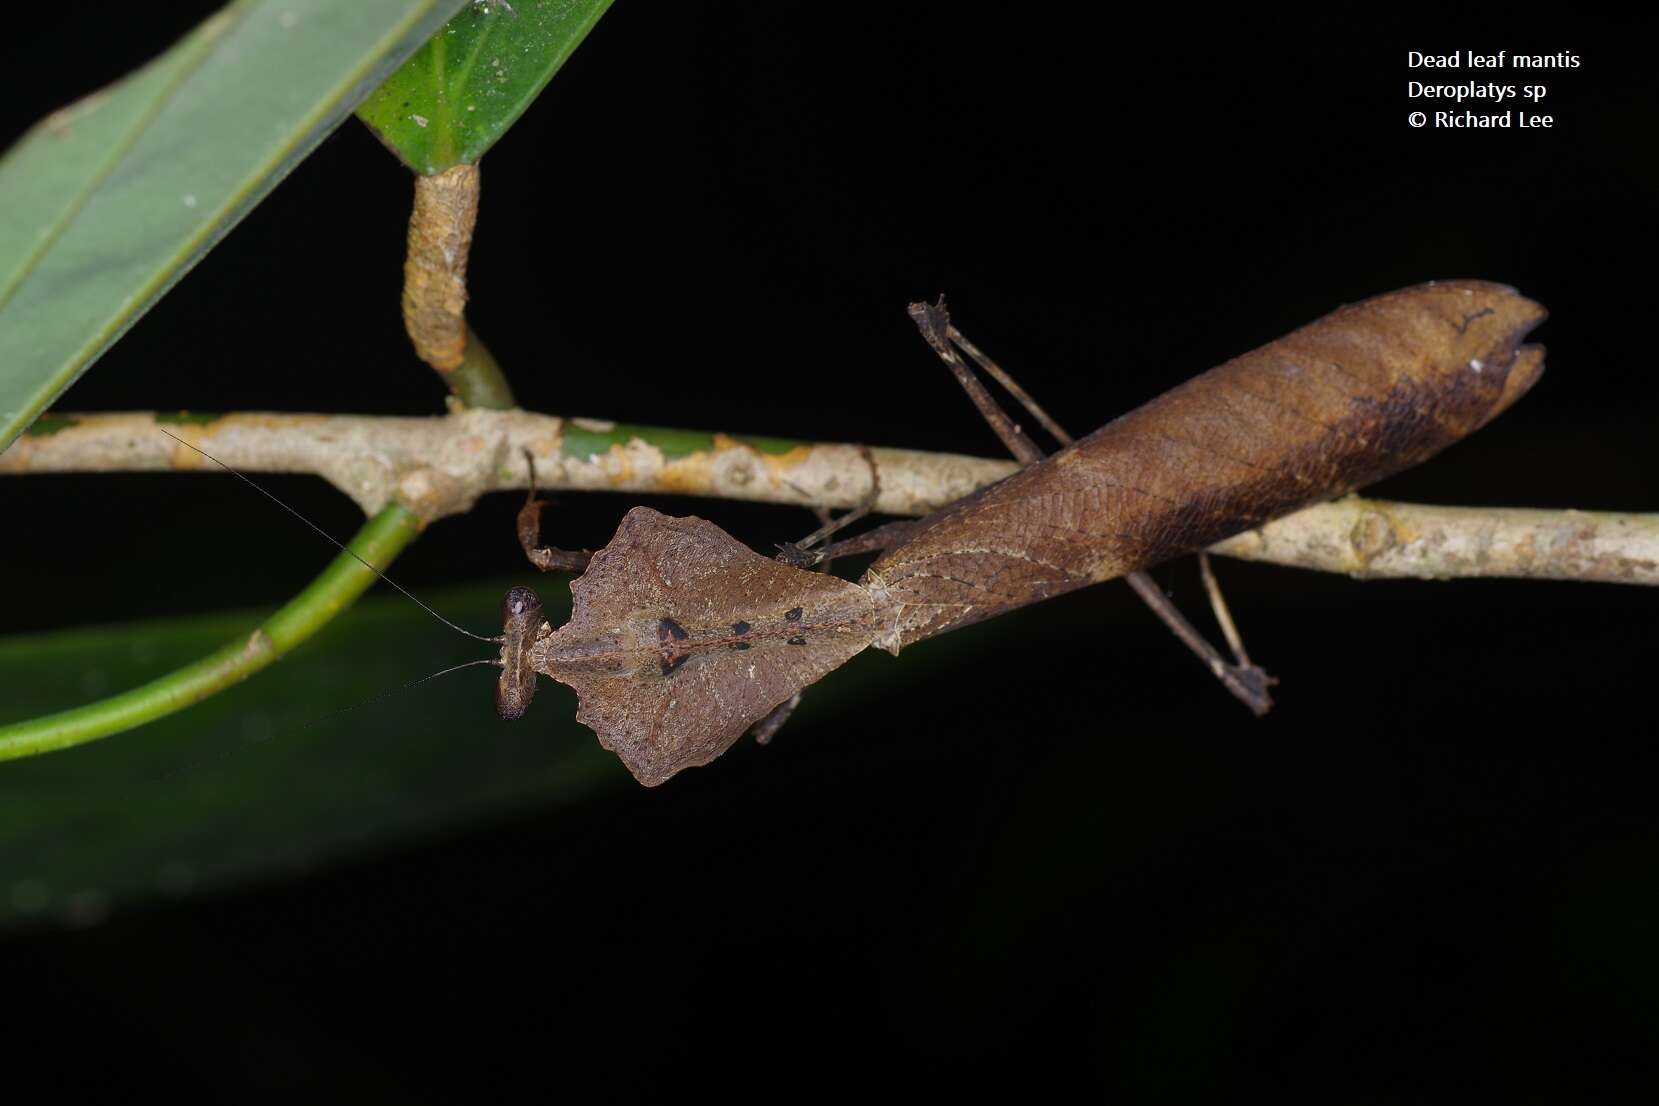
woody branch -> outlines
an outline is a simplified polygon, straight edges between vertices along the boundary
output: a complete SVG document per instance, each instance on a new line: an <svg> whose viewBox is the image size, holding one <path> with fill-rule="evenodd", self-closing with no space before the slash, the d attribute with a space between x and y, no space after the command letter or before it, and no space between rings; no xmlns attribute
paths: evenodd
<svg viewBox="0 0 1659 1106"><path fill-rule="evenodd" d="M372 516L391 501L403 504L427 522L469 510L480 494L527 487L526 449L535 460L538 484L550 490L667 493L833 508L857 506L869 492L873 474L864 450L855 445L740 438L527 413L473 409L431 418L238 413L209 419L140 413L59 416L0 453L0 474L206 470L213 464L167 435L177 435L241 472L310 473L325 478ZM1510 577L1659 585L1659 514L1424 506L1351 497L1307 509L1215 545L1212 553L1367 578ZM896 515L922 515L1014 471L1013 462L879 447L869 452L879 473L878 511Z"/></svg>

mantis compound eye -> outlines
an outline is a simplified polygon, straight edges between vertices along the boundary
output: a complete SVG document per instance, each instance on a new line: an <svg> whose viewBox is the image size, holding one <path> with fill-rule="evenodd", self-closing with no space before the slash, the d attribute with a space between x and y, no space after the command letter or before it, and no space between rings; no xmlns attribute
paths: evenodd
<svg viewBox="0 0 1659 1106"><path fill-rule="evenodd" d="M501 671L495 693L496 712L503 720L516 720L525 714L535 693L537 675L531 663L531 647L542 622L542 604L534 589L517 585L506 592L502 604L503 643L500 658Z"/></svg>

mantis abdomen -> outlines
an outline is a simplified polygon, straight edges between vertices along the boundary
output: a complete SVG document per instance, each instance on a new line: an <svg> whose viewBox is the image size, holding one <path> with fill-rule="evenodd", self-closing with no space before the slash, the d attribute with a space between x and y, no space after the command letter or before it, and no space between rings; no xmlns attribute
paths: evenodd
<svg viewBox="0 0 1659 1106"><path fill-rule="evenodd" d="M1318 501L1341 495L1422 461L1488 422L1522 395L1542 375L1543 349L1519 343L1545 316L1544 308L1502 285L1461 280L1419 286L1349 305L1287 336L1196 377L1047 458L940 511L872 565L863 582L892 615L880 644L889 649L1193 551Z"/></svg>

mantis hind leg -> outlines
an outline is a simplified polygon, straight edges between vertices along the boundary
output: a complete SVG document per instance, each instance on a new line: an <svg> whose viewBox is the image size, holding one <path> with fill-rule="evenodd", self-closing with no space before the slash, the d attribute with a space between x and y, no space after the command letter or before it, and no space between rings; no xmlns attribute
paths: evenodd
<svg viewBox="0 0 1659 1106"><path fill-rule="evenodd" d="M1016 459L1024 465L1034 464L1045 456L1044 451L1031 440L989 393L957 353L955 338L961 337L951 323L942 297L936 304L916 303L910 305L909 313L925 340L951 371L985 420ZM1040 410L1025 392L1016 385L1010 391L1033 411ZM1051 432L1066 445L1072 439L1049 420ZM978 361L983 355L968 342L961 347ZM1012 380L998 367L993 375L1004 381ZM1045 413L1039 421L1048 420ZM989 358L980 363L989 364Z"/></svg>
<svg viewBox="0 0 1659 1106"><path fill-rule="evenodd" d="M1075 440L1006 372L954 327L942 300L935 304L911 304L910 313L928 344L948 366L980 412L1017 460L1028 465L1044 457L1042 452L987 391L957 353L959 349L1011 394L1040 425L1063 446ZM1204 552L1199 553L1201 572L1215 614L1236 659L1230 664L1190 623L1145 571L1128 572L1126 579L1135 592L1230 692L1260 717L1273 705L1267 689L1278 681L1249 660Z"/></svg>
<svg viewBox="0 0 1659 1106"><path fill-rule="evenodd" d="M1191 649L1227 690L1247 706L1258 717L1265 715L1273 703L1267 689L1278 681L1243 655L1241 645L1235 654L1240 663L1230 663L1192 626L1152 579L1145 572L1135 571L1126 576L1127 582L1178 638ZM1218 589L1211 597L1219 597Z"/></svg>

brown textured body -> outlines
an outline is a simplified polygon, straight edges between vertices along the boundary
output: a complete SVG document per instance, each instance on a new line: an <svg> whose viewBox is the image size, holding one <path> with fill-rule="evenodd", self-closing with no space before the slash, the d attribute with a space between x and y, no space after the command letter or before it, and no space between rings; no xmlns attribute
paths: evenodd
<svg viewBox="0 0 1659 1106"><path fill-rule="evenodd" d="M1528 389L1543 371L1543 350L1519 343L1546 316L1543 308L1503 285L1458 280L1414 287L1349 305L1291 334L1198 376L1025 470L941 510L872 565L863 581L890 617L880 644L887 650L1180 555L1417 464L1491 420Z"/></svg>
<svg viewBox="0 0 1659 1106"><path fill-rule="evenodd" d="M1543 350L1519 344L1545 311L1504 285L1461 281L1419 286L1354 304L1184 384L1051 456L918 522L854 584L762 558L701 518L676 519L637 507L573 586L573 617L557 632L541 619L533 597L509 595L498 707L521 714L540 671L577 690L579 715L647 786L715 758L776 707L873 643L894 652L903 645L1185 553L1414 465L1491 420L1528 389L1542 372Z"/></svg>

